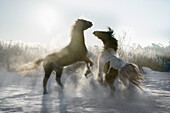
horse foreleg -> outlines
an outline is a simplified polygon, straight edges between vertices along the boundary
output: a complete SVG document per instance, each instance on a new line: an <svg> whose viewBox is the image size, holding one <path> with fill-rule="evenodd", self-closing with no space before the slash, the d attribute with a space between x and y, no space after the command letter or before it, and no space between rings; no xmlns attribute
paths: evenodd
<svg viewBox="0 0 170 113"><path fill-rule="evenodd" d="M87 65L90 64L90 66L93 66L93 63L86 55L83 59L83 60Z"/></svg>
<svg viewBox="0 0 170 113"><path fill-rule="evenodd" d="M63 84L61 82L61 77L63 68L57 68L56 73L56 80L59 85L63 88L64 88Z"/></svg>
<svg viewBox="0 0 170 113"><path fill-rule="evenodd" d="M92 72L91 71L89 65L87 63L87 69L85 74L86 78L88 74Z"/></svg>
<svg viewBox="0 0 170 113"><path fill-rule="evenodd" d="M97 78L98 81L101 85L103 82L103 74L100 68L99 69L99 70Z"/></svg>
<svg viewBox="0 0 170 113"><path fill-rule="evenodd" d="M87 70L85 74L86 78L88 74L92 72L91 71L89 65L89 63L91 67L93 64L93 63L86 55L83 60L87 65Z"/></svg>

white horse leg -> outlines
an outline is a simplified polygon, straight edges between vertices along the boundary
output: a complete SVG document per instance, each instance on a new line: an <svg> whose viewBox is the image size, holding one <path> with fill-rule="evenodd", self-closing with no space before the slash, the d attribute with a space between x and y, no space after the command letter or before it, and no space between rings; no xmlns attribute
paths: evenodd
<svg viewBox="0 0 170 113"><path fill-rule="evenodd" d="M86 64L87 65L87 69L85 74L86 78L88 74L92 72L91 71L89 65L92 66L93 64L93 63L86 55L83 59L83 60Z"/></svg>
<svg viewBox="0 0 170 113"><path fill-rule="evenodd" d="M92 72L91 71L89 65L87 63L87 69L85 75L86 78L88 74Z"/></svg>
<svg viewBox="0 0 170 113"><path fill-rule="evenodd" d="M104 80L103 79L103 74L100 68L99 67L99 71L98 74L97 79L99 83L103 84Z"/></svg>

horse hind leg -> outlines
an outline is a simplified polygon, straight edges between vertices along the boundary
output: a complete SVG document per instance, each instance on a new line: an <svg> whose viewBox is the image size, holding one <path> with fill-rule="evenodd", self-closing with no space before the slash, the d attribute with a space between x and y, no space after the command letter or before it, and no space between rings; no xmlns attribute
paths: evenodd
<svg viewBox="0 0 170 113"><path fill-rule="evenodd" d="M110 96L114 96L115 88L113 84L109 84L110 90Z"/></svg>
<svg viewBox="0 0 170 113"><path fill-rule="evenodd" d="M61 77L63 69L64 68L57 68L56 72L55 70L56 74L56 80L59 85L63 88L64 88L63 84L61 82Z"/></svg>
<svg viewBox="0 0 170 113"><path fill-rule="evenodd" d="M105 79L106 85L107 83L110 89L110 96L114 96L115 89L114 84L115 78L111 75L113 74L106 74Z"/></svg>
<svg viewBox="0 0 170 113"><path fill-rule="evenodd" d="M105 79L110 88L110 96L114 96L115 89L114 85L114 81L115 81L118 75L118 70L114 69L115 68L111 68L109 72L106 74Z"/></svg>
<svg viewBox="0 0 170 113"><path fill-rule="evenodd" d="M43 81L43 94L47 94L47 90L46 87L47 83L52 71L52 68L48 67L49 68L44 68L45 74Z"/></svg>

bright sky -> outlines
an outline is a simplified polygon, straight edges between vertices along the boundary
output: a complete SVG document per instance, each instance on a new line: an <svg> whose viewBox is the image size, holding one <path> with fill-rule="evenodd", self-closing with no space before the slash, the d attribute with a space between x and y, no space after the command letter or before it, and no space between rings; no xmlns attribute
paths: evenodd
<svg viewBox="0 0 170 113"><path fill-rule="evenodd" d="M82 18L87 19L92 21L94 26L85 32L86 44L89 45L101 45L101 42L91 33L95 30L106 30L106 27L109 26L114 29L116 36L120 35L123 32L127 32L127 42L133 43L137 43L143 46L151 45L149 44L154 43L160 43L165 46L169 44L170 40L170 0L107 0L51 0L0 0L0 39L7 40L21 40L27 42L37 42L45 44L57 45L58 46L66 44L69 42L70 38L69 38L71 26L77 18Z"/></svg>

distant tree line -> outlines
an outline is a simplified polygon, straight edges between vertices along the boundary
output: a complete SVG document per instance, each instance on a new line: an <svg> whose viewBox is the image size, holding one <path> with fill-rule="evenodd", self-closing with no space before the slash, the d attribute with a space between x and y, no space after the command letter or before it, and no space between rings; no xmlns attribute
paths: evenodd
<svg viewBox="0 0 170 113"><path fill-rule="evenodd" d="M119 46L118 53L119 57L123 59L127 62L132 62L138 65L140 67L138 68L144 67L148 67L154 70L159 71L170 71L170 42L168 46L164 46L160 44L154 44L154 43L150 46L144 47L144 48L137 44L135 44L132 46L127 46L120 42L119 40ZM1 40L0 43L0 67L9 71L15 71L17 67L25 63L27 63L39 57L47 55L50 51L40 44L30 44L19 41L9 41ZM103 48L98 46L92 46L87 48L89 51L88 56L94 63L94 67L97 68L97 60L100 53ZM76 64L69 66L67 69L68 72L74 69L86 65L83 63L76 63Z"/></svg>

